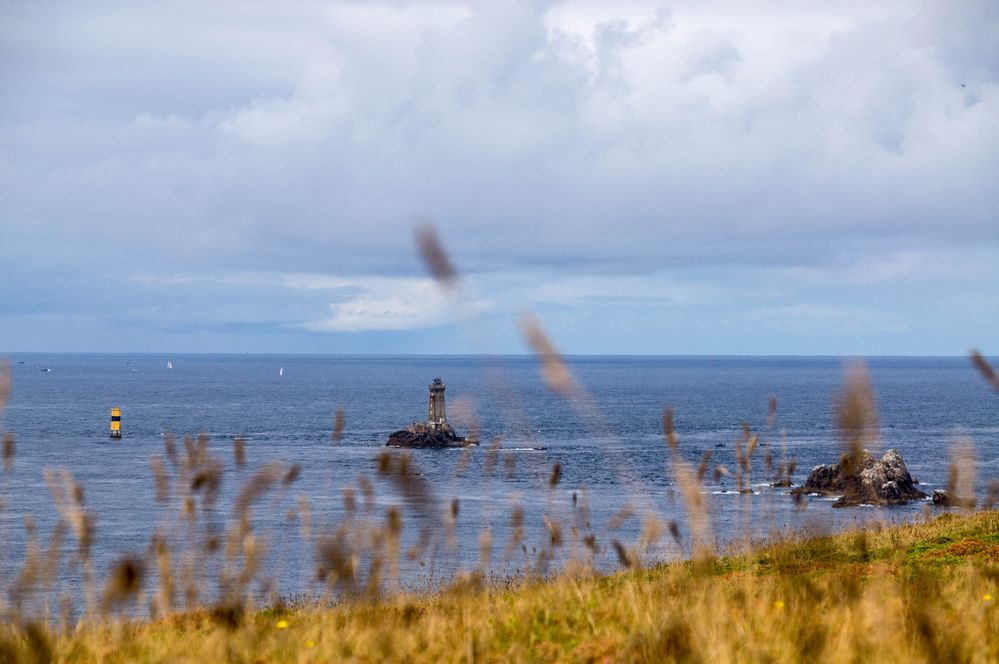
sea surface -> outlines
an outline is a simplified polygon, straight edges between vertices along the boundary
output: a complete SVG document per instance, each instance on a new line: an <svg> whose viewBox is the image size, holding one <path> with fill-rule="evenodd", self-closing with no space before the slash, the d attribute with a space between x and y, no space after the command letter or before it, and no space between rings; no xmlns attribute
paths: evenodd
<svg viewBox="0 0 999 664"><path fill-rule="evenodd" d="M280 461L282 479L253 502L252 523L262 562L256 591L311 596L324 588L317 580L317 542L330 540L344 523L383 523L387 509L397 505L402 517L402 551L418 546L424 529L433 536L412 558L402 555L396 584L409 588L433 587L481 564L495 577L561 567L572 556L589 555L582 538L593 533L597 565L610 570L620 563L613 541L636 550L649 514L677 528L679 543L668 532L643 552L646 562L690 554L691 524L663 436L662 409L673 406L681 456L695 467L707 450L712 454L700 491L710 516L710 538L719 548L789 530L832 530L870 519L890 521L921 518L928 500L899 507L834 509L830 498L808 497L798 505L785 488L770 488L776 468L768 469L763 454L795 462L794 481L800 483L814 464L836 462L843 447L835 424L835 403L843 388L844 360L822 357L567 357L583 396L570 399L550 391L532 357L10 354L13 389L0 429L15 436L13 469L0 474L0 586L9 587L25 560L29 539L24 517L30 516L43 549L59 517L43 471L66 468L84 489L85 506L96 524L91 554L96 583L120 555L134 555L154 567L149 543L154 532L166 533L180 552L188 535L177 485L166 502L157 502L150 458L165 457L164 436L174 434L182 454L184 436L207 435L209 452L222 466L218 501L202 505L199 537L226 533L240 487L268 461ZM966 358L868 358L866 362L876 396L881 432L873 451L898 448L925 492L946 486L952 446L958 438L973 441L979 492L999 473L999 399ZM427 415L427 385L436 377L444 378L449 419L461 433L477 426L482 445L470 450L412 450L413 485L378 473L387 434ZM736 445L745 424L759 440L746 495L736 492ZM78 543L69 535L53 591L76 596L85 573L69 560ZM201 596L211 599L223 552L198 554ZM122 440L108 439L111 407L122 408ZM359 543L354 549L359 578L370 568L371 554ZM233 438L246 439L246 465L235 464ZM345 413L342 439L330 440L338 408ZM348 514L343 490L356 492L357 514ZM366 511L361 475L375 488ZM523 541L516 539L516 510L523 510ZM768 401L777 398L776 419L768 428ZM545 550L553 550L547 565L537 563Z"/></svg>

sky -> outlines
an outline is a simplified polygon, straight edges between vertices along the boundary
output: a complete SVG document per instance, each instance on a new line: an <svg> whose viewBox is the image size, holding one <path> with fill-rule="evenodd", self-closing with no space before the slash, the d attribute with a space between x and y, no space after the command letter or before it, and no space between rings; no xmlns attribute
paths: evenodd
<svg viewBox="0 0 999 664"><path fill-rule="evenodd" d="M0 352L525 353L517 321L532 311L562 351L583 354L706 354L961 355L973 346L999 352L999 4L993 0L931 1L475 2L211 2L131 3L4 1L0 8ZM454 292L440 289L422 263L413 235L419 225L432 225L462 278Z"/></svg>

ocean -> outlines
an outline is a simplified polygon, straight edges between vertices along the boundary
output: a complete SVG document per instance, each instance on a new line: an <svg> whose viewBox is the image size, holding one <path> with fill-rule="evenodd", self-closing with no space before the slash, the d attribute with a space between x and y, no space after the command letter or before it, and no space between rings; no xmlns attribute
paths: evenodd
<svg viewBox="0 0 999 664"><path fill-rule="evenodd" d="M332 542L347 523L383 522L394 505L402 519L402 547L397 580L385 580L406 588L434 587L480 565L494 577L557 569L573 556L588 555L583 539L592 532L596 566L610 570L620 563L613 541L637 551L648 515L676 525L679 541L665 534L642 552L646 562L689 555L691 527L663 436L662 409L672 405L681 456L695 467L707 450L712 454L700 491L707 508L713 542L720 550L748 537L759 539L790 530L829 531L872 519L891 521L921 518L924 510L940 511L924 500L897 507L832 509L832 499L812 496L797 504L786 488L772 488L763 453L795 462L794 481L800 483L814 464L836 462L842 449L835 422L835 403L843 388L844 360L826 357L566 357L586 396L572 401L547 389L533 357L404 356L9 354L14 386L0 429L15 436L13 468L0 474L0 585L8 589L25 559L30 539L24 517L30 516L43 547L59 518L43 470L66 468L84 489L84 503L95 525L91 557L97 579L123 554L152 562L151 536L160 531L181 551L189 538L223 536L231 526L234 502L248 479L269 461L281 462L281 478L253 503L253 530L263 561L254 592L291 597L319 594L320 542ZM946 486L952 445L962 437L974 443L978 491L999 474L999 398L965 358L884 358L867 358L881 427L875 451L898 448L925 493ZM183 524L178 487L166 502L157 502L150 458L163 457L166 434L183 437L207 436L208 452L222 468L217 502L198 502L201 518L196 533ZM461 433L477 426L482 445L470 450L412 450L412 485L379 472L387 434L426 416L428 384L436 377L444 378L449 419ZM745 424L760 440L746 494L736 492L736 445ZM76 544L70 536L52 593L77 594L86 572L69 560ZM207 550L197 558L203 597L213 597L212 579L225 553ZM369 571L373 555L357 542L351 545L359 577ZM121 407L123 437L117 442L108 437L111 407ZM342 407L345 417L341 441L330 440L335 414ZM235 464L233 438L245 438L246 466ZM773 426L767 426L770 396L778 403ZM352 512L345 504L345 488L360 505Z"/></svg>

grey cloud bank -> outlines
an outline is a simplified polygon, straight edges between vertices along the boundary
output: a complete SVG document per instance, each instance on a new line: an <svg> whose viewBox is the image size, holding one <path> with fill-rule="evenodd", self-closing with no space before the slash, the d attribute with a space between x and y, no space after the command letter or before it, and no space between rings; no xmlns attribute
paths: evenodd
<svg viewBox="0 0 999 664"><path fill-rule="evenodd" d="M0 268L0 350L134 350L360 352L515 352L521 350L513 317L524 308L535 308L565 349L573 352L706 353L957 353L999 337L999 8L992 2L938 3L712 3L184 3L124 6L100 3L7 3L0 11ZM456 309L428 281L413 248L412 225L432 217L465 278L466 305ZM491 339L466 334L461 318L482 317Z"/></svg>

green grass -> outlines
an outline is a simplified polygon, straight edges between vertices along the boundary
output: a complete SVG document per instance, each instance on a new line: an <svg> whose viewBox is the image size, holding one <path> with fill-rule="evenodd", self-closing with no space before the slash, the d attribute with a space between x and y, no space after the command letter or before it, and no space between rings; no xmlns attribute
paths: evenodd
<svg viewBox="0 0 999 664"><path fill-rule="evenodd" d="M105 620L62 635L33 625L0 625L0 662L66 661L71 662L267 662L392 661L409 662L688 661L851 662L889 659L908 662L999 661L999 513L992 511L965 515L948 514L928 522L888 528L876 527L832 536L783 541L736 556L678 563L602 576L581 573L502 588L464 584L434 595L402 595L332 607L305 605L269 608L246 615L234 628L220 623L207 611L179 613L152 623Z"/></svg>

